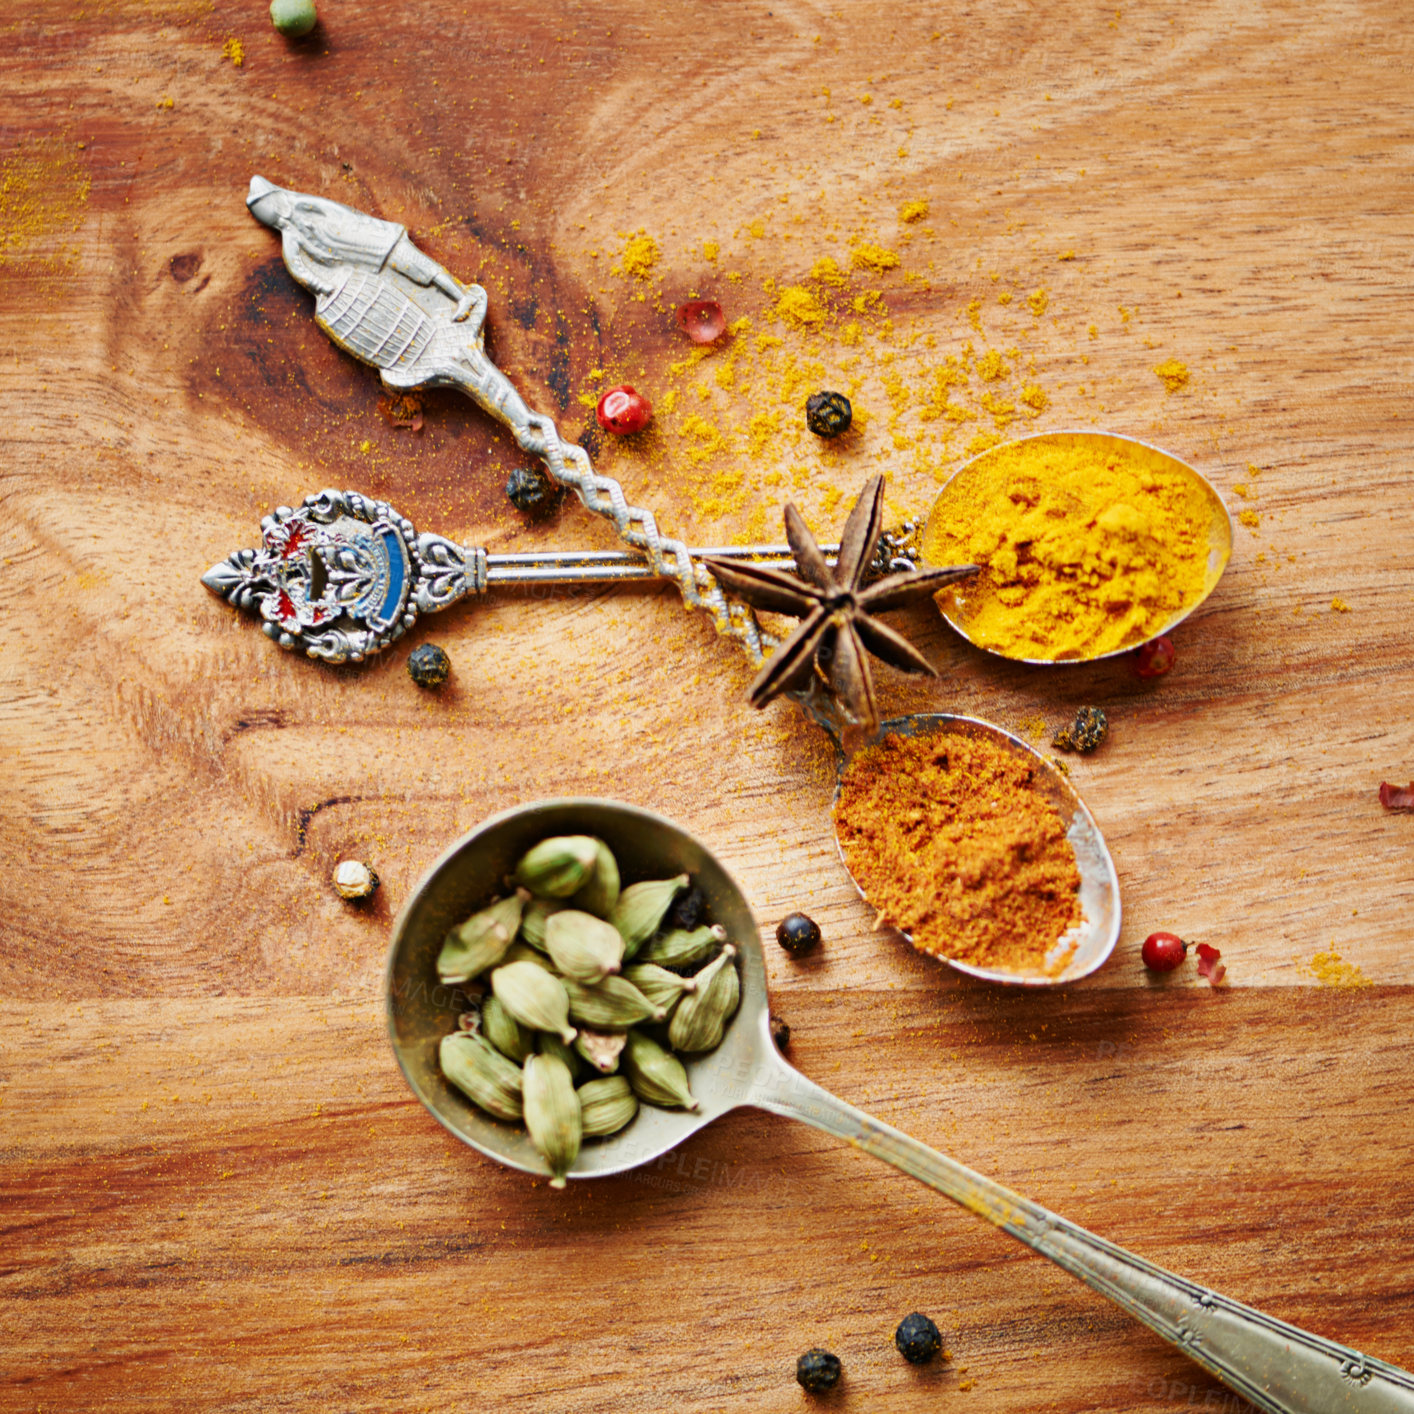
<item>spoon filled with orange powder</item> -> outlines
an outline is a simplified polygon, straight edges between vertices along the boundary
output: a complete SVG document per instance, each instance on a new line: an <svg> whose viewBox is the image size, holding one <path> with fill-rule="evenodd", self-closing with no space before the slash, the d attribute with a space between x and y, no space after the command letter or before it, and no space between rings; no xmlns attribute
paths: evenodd
<svg viewBox="0 0 1414 1414"><path fill-rule="evenodd" d="M918 714L882 724L876 737L842 764L833 810L836 837L842 860L863 897L878 910L880 923L896 927L920 950L984 981L1029 985L1064 984L1094 972L1109 958L1119 934L1121 912L1117 874L1098 827L1076 792L1056 768L1018 738L984 721L942 714Z"/></svg>

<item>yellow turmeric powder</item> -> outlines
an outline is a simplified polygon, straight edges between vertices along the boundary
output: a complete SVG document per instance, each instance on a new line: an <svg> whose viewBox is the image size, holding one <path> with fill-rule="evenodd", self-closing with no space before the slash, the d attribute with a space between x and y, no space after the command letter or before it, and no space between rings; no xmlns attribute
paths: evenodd
<svg viewBox="0 0 1414 1414"><path fill-rule="evenodd" d="M801 286L787 286L780 291L774 313L786 323L796 328L817 327L824 324L827 310L811 291Z"/></svg>
<svg viewBox="0 0 1414 1414"><path fill-rule="evenodd" d="M941 494L926 528L922 552L926 564L976 563L983 572L939 594L939 604L975 644L1008 657L1049 661L1087 659L1134 645L1155 634L1205 595L1222 566L1209 567L1210 528L1222 510L1203 482L1174 459L1135 442L1064 434L1024 439L1001 447L954 477Z"/></svg>
<svg viewBox="0 0 1414 1414"><path fill-rule="evenodd" d="M1323 986L1355 988L1372 986L1371 981L1358 965L1345 961L1332 943L1329 951L1316 951L1309 964L1303 965L1302 970L1315 977L1318 983Z"/></svg>
<svg viewBox="0 0 1414 1414"><path fill-rule="evenodd" d="M627 237L621 258L622 272L641 280L649 279L661 253L658 241L641 229Z"/></svg>
<svg viewBox="0 0 1414 1414"><path fill-rule="evenodd" d="M879 273L895 268L900 264L900 258L896 253L878 245L866 243L855 248L851 257L851 263L854 268Z"/></svg>

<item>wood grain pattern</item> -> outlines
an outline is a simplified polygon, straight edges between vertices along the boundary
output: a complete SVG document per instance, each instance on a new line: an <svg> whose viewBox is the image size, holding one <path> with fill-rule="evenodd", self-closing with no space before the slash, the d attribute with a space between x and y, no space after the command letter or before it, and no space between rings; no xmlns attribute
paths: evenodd
<svg viewBox="0 0 1414 1414"><path fill-rule="evenodd" d="M1414 1068L1409 1064L1411 820L1379 809L1377 784L1414 775L1408 477L1414 106L1407 24L1394 3L1027 6L569 3L466 5L327 3L310 42L280 41L258 1L42 0L0 18L0 673L0 1406L17 1410L316 1409L798 1409L794 1356L825 1343L846 1362L836 1408L1144 1411L1237 1405L1163 1344L1025 1251L826 1138L760 1115L732 1115L659 1168L554 1195L453 1146L401 1086L378 1020L382 956L391 915L444 843L499 807L548 795L605 794L662 809L713 844L767 924L804 905L828 939L812 964L767 958L800 1068L849 1099L1165 1265L1397 1364L1414 1365ZM967 711L1039 737L1092 701L1111 711L1111 744L1072 770L1118 862L1128 923L1112 964L1062 996L1014 996L976 987L877 935L837 861L829 826L830 750L788 707L746 709L747 663L664 590L493 595L428 622L382 661L339 673L287 657L198 585L203 569L254 536L261 513L328 484L384 495L423 528L500 547L609 545L608 530L572 505L527 528L503 500L513 449L465 400L429 394L420 434L380 416L377 378L330 346L242 198L252 171L403 221L426 251L491 294L490 350L531 399L580 435L599 386L633 381L659 406L653 432L593 455L690 542L776 535L788 497L827 535L868 473L888 472L891 514L922 513L972 436L1090 424L1151 439L1200 466L1238 509L1255 510L1219 591L1179 633L1176 671L1144 685L1121 663L1037 673L975 653L925 608L896 617L945 675L922 686L880 670L882 706ZM1220 945L1232 987L1145 977L1137 944L1159 926ZM867 425L843 448L812 447L790 414L802 379L848 384ZM925 418L929 380L966 346L1003 352L1011 376L952 390L969 422ZM752 321L724 351L691 365L670 311L695 292ZM933 1372L905 1368L888 1341L910 1309L938 1318L954 1361ZM385 881L371 908L350 910L327 887L331 864L352 853ZM431 638L456 664L439 696L411 688L405 650ZM829 316L801 329L772 313L788 286L814 289ZM640 229L660 245L649 280L623 273L617 257ZM1371 986L1323 987L1312 957L1335 949ZM1175 357L1192 371L1170 395L1152 368ZM829 256L847 284L810 280Z"/></svg>

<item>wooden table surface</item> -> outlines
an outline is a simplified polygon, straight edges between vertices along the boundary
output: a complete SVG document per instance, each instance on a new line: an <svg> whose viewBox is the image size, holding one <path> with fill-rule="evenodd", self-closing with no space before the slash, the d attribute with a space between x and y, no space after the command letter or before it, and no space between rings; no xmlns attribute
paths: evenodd
<svg viewBox="0 0 1414 1414"><path fill-rule="evenodd" d="M701 835L737 874L768 936L785 911L808 909L826 935L819 958L799 965L768 943L770 982L799 1068L846 1098L1161 1264L1372 1355L1414 1366L1414 970L1409 947L1414 818L1381 810L1378 784L1414 775L1410 441L1414 100L1407 15L1398 3L752 4L324 2L321 29L297 45L273 33L260 0L38 0L5 13L0 61L0 558L0 1406L7 1410L800 1410L795 1356L823 1344L845 1361L835 1410L1134 1411L1240 1407L1172 1349L1047 1263L868 1157L787 1121L739 1111L648 1170L555 1193L456 1145L408 1094L381 1025L381 968L391 917L443 845L496 809L545 796L600 794L656 807ZM610 546L610 530L574 504L529 527L503 497L515 448L464 398L428 394L419 431L390 422L375 374L329 344L243 197L252 172L404 222L427 253L490 292L489 350L531 400L579 436L601 387L631 381L656 402L655 428L632 445L589 439L599 465L689 542L776 538L788 498L829 538L868 473L888 473L890 518L926 513L941 477L991 437L1097 426L1153 440L1200 466L1246 520L1219 591L1179 632L1172 675L1141 684L1122 661L1056 672L1009 666L961 644L927 605L894 617L943 671L937 684L878 674L885 711L959 709L1044 740L1082 703L1107 708L1111 741L1072 773L1108 838L1121 877L1127 923L1112 962L1087 982L1041 996L976 986L874 932L833 851L828 743L788 705L748 709L746 658L666 589L493 595L428 621L376 663L338 671L286 655L198 583L207 566L255 538L262 513L326 485L383 495L423 528L501 548ZM1138 944L1159 927L1220 946L1230 985L1145 975ZM820 448L799 426L807 391L849 390L864 424L844 448ZM690 293L714 295L743 326L699 362L671 316ZM915 1371L890 1346L896 1322L917 1308L940 1322L951 1363ZM328 877L345 856L367 859L384 881L371 908L342 904ZM409 683L406 651L423 640L446 646L455 675L436 696ZM1190 374L1173 392L1153 370L1174 359Z"/></svg>

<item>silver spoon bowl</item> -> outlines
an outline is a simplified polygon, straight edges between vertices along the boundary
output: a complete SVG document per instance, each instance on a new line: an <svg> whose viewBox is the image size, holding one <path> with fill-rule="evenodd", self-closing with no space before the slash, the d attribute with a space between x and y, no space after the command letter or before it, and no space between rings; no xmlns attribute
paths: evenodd
<svg viewBox="0 0 1414 1414"><path fill-rule="evenodd" d="M1259 1409L1275 1414L1414 1414L1414 1375L1299 1329L1172 1274L1091 1233L840 1100L790 1067L771 1042L764 958L757 924L740 888L710 851L686 831L650 811L603 800L565 799L519 807L490 818L447 850L413 891L394 925L387 967L387 1020L395 1055L414 1093L448 1131L489 1158L527 1173L549 1175L523 1131L485 1116L442 1080L436 1060L439 1039L454 1029L465 998L436 982L435 959L445 931L494 896L522 852L542 837L586 832L604 839L620 862L626 882L687 871L705 893L711 920L723 925L741 952L741 1006L717 1050L687 1063L690 1086L701 1107L695 1112L659 1110L647 1105L620 1134L585 1144L570 1179L625 1173L664 1155L714 1119L738 1107L753 1107L800 1120L854 1145L935 1189L1048 1258L1124 1308Z"/></svg>
<svg viewBox="0 0 1414 1414"><path fill-rule="evenodd" d="M1033 785L1059 815L1076 858L1081 880L1079 894L1083 915L1081 923L1067 932L1047 954L1047 964L1055 970L1030 972L981 967L938 955L948 966L964 974L992 983L1038 987L1067 984L1093 973L1107 961L1116 945L1121 925L1120 891L1116 870L1097 823L1067 778L1049 761L1021 739L986 721L947 714L917 714L884 722L864 746L872 745L891 735L941 734L986 739L1027 762L1034 770ZM840 751L838 774L841 782L853 756ZM836 832L836 845L847 872L850 866ZM870 900L852 872L850 876L863 899ZM838 783L834 797L837 804L841 787Z"/></svg>

